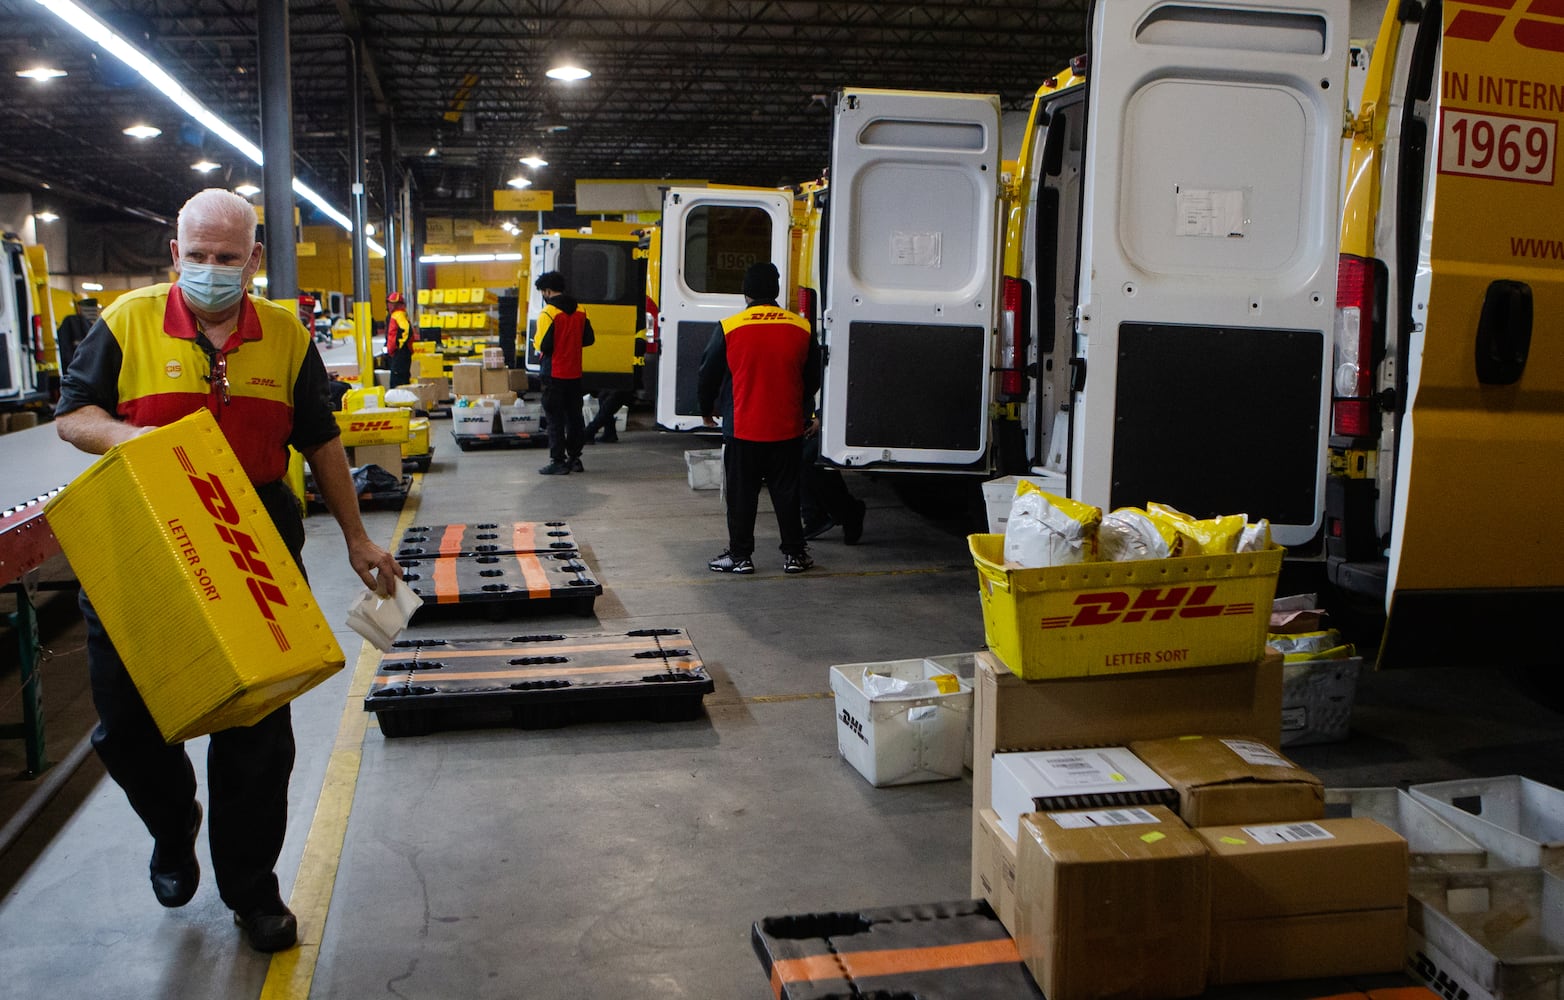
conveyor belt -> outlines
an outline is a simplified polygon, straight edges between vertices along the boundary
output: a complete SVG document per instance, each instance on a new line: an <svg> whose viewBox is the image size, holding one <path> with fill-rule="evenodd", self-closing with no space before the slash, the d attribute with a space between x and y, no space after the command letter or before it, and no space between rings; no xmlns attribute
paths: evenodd
<svg viewBox="0 0 1564 1000"><path fill-rule="evenodd" d="M448 725L483 724L495 715L507 723L528 727L560 725L583 718L603 718L604 714L659 719L689 719L700 713L701 699L715 688L686 632L672 628L645 628L622 633L561 634L555 633L517 635L507 639L461 640L427 639L400 641L383 658L365 701L365 710L375 712L386 736L415 735Z"/></svg>
<svg viewBox="0 0 1564 1000"><path fill-rule="evenodd" d="M80 451L60 439L52 422L0 436L0 468L5 472L0 478L0 586L9 584L60 550L42 514L44 503L65 484L89 467L98 457Z"/></svg>
<svg viewBox="0 0 1564 1000"><path fill-rule="evenodd" d="M541 522L482 522L471 524L414 525L407 528L397 551L398 558L416 558L520 552L575 551L579 548L568 524L563 521Z"/></svg>

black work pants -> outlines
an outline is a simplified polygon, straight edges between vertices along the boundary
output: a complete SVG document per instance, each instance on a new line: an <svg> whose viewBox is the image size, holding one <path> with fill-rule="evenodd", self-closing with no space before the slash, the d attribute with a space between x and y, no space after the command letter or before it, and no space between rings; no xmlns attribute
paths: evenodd
<svg viewBox="0 0 1564 1000"><path fill-rule="evenodd" d="M859 514L856 502L849 492L841 474L836 468L816 465L819 454L820 434L816 434L803 438L800 486L801 506L804 523L818 525L829 519L839 524L846 524Z"/></svg>
<svg viewBox="0 0 1564 1000"><path fill-rule="evenodd" d="M285 705L252 726L217 731L209 736L207 829L217 887L225 904L240 913L280 898L274 869L284 841L287 822L287 791L295 754L290 707ZM92 735L93 746L111 775L166 856L182 856L189 835L196 795L194 769L183 744L166 744L84 590L78 599L86 622L90 684L100 721ZM261 487L262 499L297 562L305 535L296 504L282 483Z"/></svg>
<svg viewBox="0 0 1564 1000"><path fill-rule="evenodd" d="M391 354L389 365L389 385L392 389L412 382L411 373L412 353L411 346L401 348Z"/></svg>
<svg viewBox="0 0 1564 1000"><path fill-rule="evenodd" d="M633 394L630 390L613 389L599 391L596 396L599 406L597 414L585 429L586 437L593 437L599 431L604 432L606 438L611 440L617 436L617 429L615 421L618 411L631 401Z"/></svg>
<svg viewBox="0 0 1564 1000"><path fill-rule="evenodd" d="M752 556L755 548L755 528L760 490L763 484L768 490L776 516L781 541L779 547L784 554L803 554L806 548L800 515L799 485L802 451L800 438L772 442L755 442L728 438L723 447L729 551L735 558Z"/></svg>
<svg viewBox="0 0 1564 1000"><path fill-rule="evenodd" d="M582 453L585 437L581 380L549 378L542 391L542 407L546 420L551 461L562 464L579 457Z"/></svg>

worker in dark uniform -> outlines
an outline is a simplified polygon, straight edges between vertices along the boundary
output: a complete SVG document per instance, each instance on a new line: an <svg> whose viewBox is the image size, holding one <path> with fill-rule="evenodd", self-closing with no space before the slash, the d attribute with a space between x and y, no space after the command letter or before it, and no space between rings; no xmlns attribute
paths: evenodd
<svg viewBox="0 0 1564 1000"><path fill-rule="evenodd" d="M299 564L305 533L297 500L286 483L289 445L302 452L345 538L350 565L365 585L386 594L401 574L395 559L366 534L336 423L327 407L325 367L293 309L244 293L263 261L253 206L233 192L210 188L193 196L180 211L171 251L179 281L145 287L115 299L80 346L63 383L55 424L62 440L97 455L152 428L166 425L203 408L211 412L290 551ZM255 949L269 953L294 946L297 921L282 900L274 870L286 833L288 787L295 749L289 706L285 705L255 724L212 732L208 750L209 841L219 894ZM100 722L91 737L94 748L155 841L149 871L155 897L165 907L184 906L197 891L200 872L194 844L203 818L194 772L183 744L167 745L84 591L79 602L86 620L89 675Z"/></svg>
<svg viewBox="0 0 1564 1000"><path fill-rule="evenodd" d="M411 382L412 343L417 339L416 331L408 316L403 295L399 292L391 292L387 297L386 345L390 360L389 386L394 388Z"/></svg>
<svg viewBox="0 0 1564 1000"><path fill-rule="evenodd" d="M585 470L580 458L585 440L584 420L582 409L582 350L594 343L595 337L590 320L577 301L566 292L563 275L556 270L540 274L533 284L541 292L546 304L538 319L534 339L534 348L541 357L542 405L546 420L551 462L538 470L543 475L562 475Z"/></svg>
<svg viewBox="0 0 1564 1000"><path fill-rule="evenodd" d="M97 298L87 297L76 302L74 313L66 317L59 325L56 332L56 343L59 359L59 371L62 376L69 366L77 348L83 341L93 325L97 322L100 314L100 307Z"/></svg>
<svg viewBox="0 0 1564 1000"><path fill-rule="evenodd" d="M804 433L821 366L818 346L805 319L779 306L780 280L776 267L768 261L750 266L741 285L747 309L723 321L708 343L699 370L699 400L704 423L713 427L720 401L723 413L728 548L707 564L715 572L752 574L755 524L761 485L767 486L777 519L785 574L802 573L813 566L803 534L799 495Z"/></svg>

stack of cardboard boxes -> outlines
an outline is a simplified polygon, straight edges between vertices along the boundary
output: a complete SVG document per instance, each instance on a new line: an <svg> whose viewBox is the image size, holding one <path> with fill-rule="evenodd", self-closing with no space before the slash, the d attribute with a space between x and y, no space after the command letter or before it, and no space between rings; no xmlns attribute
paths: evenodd
<svg viewBox="0 0 1564 1000"><path fill-rule="evenodd" d="M973 536L990 649L977 657L974 708L972 892L988 900L1012 934L1028 967L1049 1000L1111 997L1140 1000L1197 995L1211 985L1396 971L1403 963L1408 848L1400 836L1370 818L1325 819L1321 782L1278 753L1283 683L1283 658L1263 646L1280 553L1267 567L1238 556L1162 560L1154 564L1103 564L1020 571L989 559L997 536ZM1241 662L1213 661L1210 649Z"/></svg>

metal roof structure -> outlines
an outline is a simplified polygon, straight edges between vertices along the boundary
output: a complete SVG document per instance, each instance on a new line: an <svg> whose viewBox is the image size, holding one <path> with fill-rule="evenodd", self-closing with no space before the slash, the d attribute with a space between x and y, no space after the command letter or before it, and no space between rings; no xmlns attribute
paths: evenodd
<svg viewBox="0 0 1564 1000"><path fill-rule="evenodd" d="M367 188L372 221L382 212L382 152L410 179L416 212L482 219L493 217L491 192L519 173L569 205L577 179L698 178L727 184L779 185L816 178L828 165L831 95L845 87L998 93L1007 109L1023 107L1044 79L1086 48L1088 0L935 0L931 2L737 2L733 0L304 0L289 7L295 175L346 210L351 176L350 97L355 51L362 53ZM260 180L260 169L184 114L174 103L35 0L0 0L0 189L33 189L36 202L68 201L77 215L169 219L196 189ZM77 0L131 39L200 101L253 141L260 141L256 5L236 0ZM555 57L567 53L593 72L584 82L560 83L543 75ZM16 72L44 62L69 73L46 83L18 77ZM138 121L163 129L155 140L134 140L121 130ZM517 162L531 153L549 161L535 172ZM202 157L221 164L207 175L189 165Z"/></svg>

